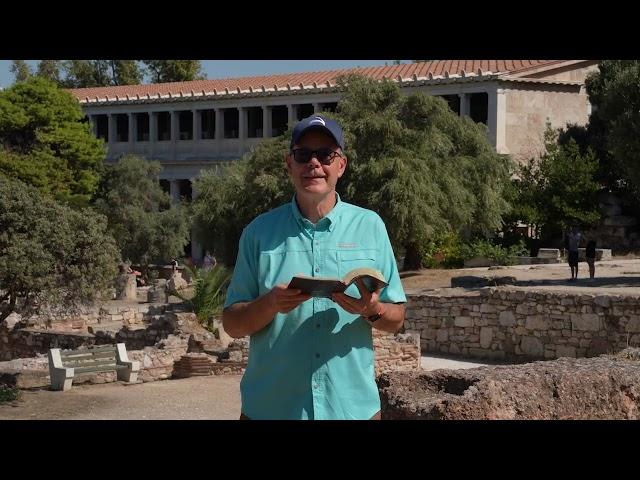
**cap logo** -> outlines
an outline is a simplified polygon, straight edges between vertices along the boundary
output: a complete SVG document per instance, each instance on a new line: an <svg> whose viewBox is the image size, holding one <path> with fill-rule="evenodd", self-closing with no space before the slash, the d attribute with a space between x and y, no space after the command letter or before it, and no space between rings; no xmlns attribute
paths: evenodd
<svg viewBox="0 0 640 480"><path fill-rule="evenodd" d="M316 124L320 124L324 126L326 126L325 120L320 117L314 117L309 123L309 125Z"/></svg>

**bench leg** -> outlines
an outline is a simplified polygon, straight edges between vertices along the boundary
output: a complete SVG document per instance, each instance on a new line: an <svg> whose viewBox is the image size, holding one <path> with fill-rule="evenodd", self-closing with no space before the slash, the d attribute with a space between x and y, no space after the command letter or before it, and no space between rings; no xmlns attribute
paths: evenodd
<svg viewBox="0 0 640 480"><path fill-rule="evenodd" d="M60 368L55 368L50 370L51 389L59 391L66 391L70 390L72 386L73 376L68 376L66 368L58 369Z"/></svg>
<svg viewBox="0 0 640 480"><path fill-rule="evenodd" d="M137 381L138 375L138 370L134 371L130 365L125 369L121 369L117 370L117 380L122 381L128 382L132 383ZM129 362L132 363L134 362Z"/></svg>
<svg viewBox="0 0 640 480"><path fill-rule="evenodd" d="M66 391L71 389L75 369L63 367L60 355L60 349L54 348L56 349L50 349L48 353L51 390L58 390Z"/></svg>
<svg viewBox="0 0 640 480"><path fill-rule="evenodd" d="M119 365L124 365L128 368L117 370L117 379L121 381L131 382L137 382L138 377L138 373L140 369L140 362L136 361L129 361L128 356L126 351L126 347L124 343L119 343L116 345L117 363Z"/></svg>

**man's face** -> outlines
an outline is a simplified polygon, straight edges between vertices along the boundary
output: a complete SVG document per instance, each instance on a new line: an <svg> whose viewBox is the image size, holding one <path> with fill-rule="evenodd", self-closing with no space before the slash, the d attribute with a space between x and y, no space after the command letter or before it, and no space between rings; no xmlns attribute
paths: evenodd
<svg viewBox="0 0 640 480"><path fill-rule="evenodd" d="M334 191L338 180L343 174L346 168L347 160L333 138L329 135L320 131L310 131L304 135L294 147L294 149L306 149L315 151L323 149L339 152L341 156L336 156L330 165L323 165L315 155L307 163L301 164L295 161L293 155L289 152L285 157L286 165L297 194L302 195L321 198Z"/></svg>

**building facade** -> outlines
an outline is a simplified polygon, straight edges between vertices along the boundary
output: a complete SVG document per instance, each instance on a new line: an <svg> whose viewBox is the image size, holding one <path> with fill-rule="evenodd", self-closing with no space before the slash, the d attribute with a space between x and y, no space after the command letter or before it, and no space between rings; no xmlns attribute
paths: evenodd
<svg viewBox="0 0 640 480"><path fill-rule="evenodd" d="M78 89L71 90L88 117L97 136L105 139L108 146L107 161L111 162L126 154L136 154L162 163L161 182L174 199L181 197L192 198L191 182L203 169L212 168L241 157L266 138L278 136L299 120L314 113L335 110L341 95L336 83L341 75L358 74L379 80L388 79L397 83L403 93L423 92L430 95L442 96L456 113L486 125L488 138L498 153L508 154L520 161L537 155L543 147L543 134L547 123L559 128L569 123L582 125L586 123L591 110L584 86L586 76L597 68L597 60L443 60L399 65L229 79ZM201 249L195 244L192 253L195 260L202 258Z"/></svg>

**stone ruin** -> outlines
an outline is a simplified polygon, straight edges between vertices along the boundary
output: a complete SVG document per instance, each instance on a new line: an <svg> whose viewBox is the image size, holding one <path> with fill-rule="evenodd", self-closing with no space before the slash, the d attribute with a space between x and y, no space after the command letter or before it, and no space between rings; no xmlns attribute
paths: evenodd
<svg viewBox="0 0 640 480"><path fill-rule="evenodd" d="M125 343L130 360L140 362L139 382L144 382L201 375L243 374L248 362L249 338L233 339L223 329L220 321L214 320L215 335L202 326L193 312L183 303L169 302L171 291L184 289L188 284L174 277L167 280L163 279L151 287L138 287L134 301L131 292L121 295L125 300L114 300L101 305L83 308L78 311L51 310L25 319L14 313L0 323L0 382L22 388L45 388L49 386L49 377L47 353L50 348L76 349L94 345ZM420 342L418 334L406 334L392 335L374 330L374 349L376 353L376 374L394 370L416 370L420 368ZM73 383L102 383L115 381L115 372L102 372L80 377ZM123 275L121 292L125 292L132 284Z"/></svg>
<svg viewBox="0 0 640 480"><path fill-rule="evenodd" d="M16 321L16 316L0 324L0 360L0 382L22 388L40 388L49 386L49 377L47 353L50 348L76 349L94 345L125 343L130 360L140 361L141 367L139 382L145 382L173 378L175 364L182 358L195 352L207 356L209 362L216 365L210 374L241 374L246 366L248 355L248 339L233 339L223 334L214 335L202 326L194 313L186 310L182 304L135 304L125 305L113 302L79 317L66 317L53 322L33 324L34 320L26 321ZM115 372L102 372L80 377L74 383L102 383L115 381Z"/></svg>
<svg viewBox="0 0 640 480"><path fill-rule="evenodd" d="M604 355L592 358L563 358L520 365L493 366L462 370L436 370L429 372L391 372L382 375L377 379L381 396L383 419L424 420L487 420L502 419L519 420L544 419L640 419L640 350L631 348L614 355Z"/></svg>

